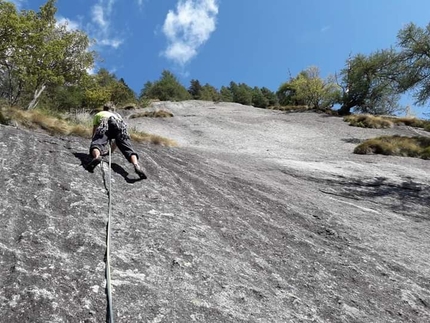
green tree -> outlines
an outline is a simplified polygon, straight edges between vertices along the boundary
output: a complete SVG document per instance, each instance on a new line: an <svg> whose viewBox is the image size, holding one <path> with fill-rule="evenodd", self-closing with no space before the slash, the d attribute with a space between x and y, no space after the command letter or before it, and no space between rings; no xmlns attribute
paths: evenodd
<svg viewBox="0 0 430 323"><path fill-rule="evenodd" d="M333 78L329 77L325 80L320 77L320 73L318 67L313 66L299 73L297 77L292 79L288 82L281 85L279 92L284 95L282 97L284 103L292 103L295 105L305 105L313 109L324 109L333 106L340 94L340 87L335 83Z"/></svg>
<svg viewBox="0 0 430 323"><path fill-rule="evenodd" d="M48 92L47 99L48 100L47 105L53 109L61 111L66 111L75 110L84 107L85 91L81 86L76 85L64 86L58 86L49 90Z"/></svg>
<svg viewBox="0 0 430 323"><path fill-rule="evenodd" d="M103 87L108 88L114 86L114 85L117 81L116 75L110 72L105 68L100 68L94 76L94 79L97 84L101 87Z"/></svg>
<svg viewBox="0 0 430 323"><path fill-rule="evenodd" d="M121 105L129 103L136 103L137 99L136 100L136 95L132 89L127 85L123 78L121 78L117 81L111 85L111 97L110 101L111 101L118 105Z"/></svg>
<svg viewBox="0 0 430 323"><path fill-rule="evenodd" d="M201 100L218 102L220 99L220 95L217 89L211 85L207 83L202 87L200 97Z"/></svg>
<svg viewBox="0 0 430 323"><path fill-rule="evenodd" d="M423 105L430 100L430 23L424 28L419 27L412 23L410 23L399 31L397 38L400 52L397 58L400 63L400 67L393 71L393 79L398 82L399 89L402 93L410 90L414 90L414 96L416 100L416 104Z"/></svg>
<svg viewBox="0 0 430 323"><path fill-rule="evenodd" d="M153 99L158 99L162 101L179 101L191 99L191 96L187 90L177 79L170 71L164 70L161 75L160 79L153 83L151 87L148 92L148 98Z"/></svg>
<svg viewBox="0 0 430 323"><path fill-rule="evenodd" d="M263 95L267 100L268 102L268 106L277 106L279 103L278 99L275 93L269 89L265 87L263 87L262 86L261 91Z"/></svg>
<svg viewBox="0 0 430 323"><path fill-rule="evenodd" d="M188 91L193 99L196 100L197 100L201 99L202 91L202 87L199 81L194 79L193 78L190 82L190 86L188 90Z"/></svg>
<svg viewBox="0 0 430 323"><path fill-rule="evenodd" d="M282 106L287 106L291 105L296 106L301 105L305 105L305 101L299 101L296 95L296 89L291 83L292 79L288 82L282 83L279 88L276 94L278 99L279 104Z"/></svg>
<svg viewBox="0 0 430 323"><path fill-rule="evenodd" d="M153 86L153 83L149 81L147 81L144 85L140 92L139 96L139 100L148 99L150 94L150 92Z"/></svg>
<svg viewBox="0 0 430 323"><path fill-rule="evenodd" d="M255 107L262 108L266 108L269 106L269 102L267 98L265 97L263 93L259 87L254 87L252 91L252 105Z"/></svg>
<svg viewBox="0 0 430 323"><path fill-rule="evenodd" d="M85 107L91 109L97 109L107 102L110 101L111 97L111 93L110 89L106 87L102 87L97 85L97 86L92 87L85 90L84 94L84 98L83 102Z"/></svg>
<svg viewBox="0 0 430 323"><path fill-rule="evenodd" d="M350 113L351 109L361 113L382 114L393 114L400 109L398 102L400 98L394 75L398 74L398 63L397 54L392 49L375 52L367 56L359 54L347 60L347 65L341 72L341 85L343 92L340 99L341 107L339 110L339 115L346 115Z"/></svg>
<svg viewBox="0 0 430 323"><path fill-rule="evenodd" d="M78 30L70 31L64 26L57 26L55 18L56 9L54 0L48 0L37 13L31 10L17 12L15 7L7 2L0 0L0 35L6 35L0 46L0 85L3 97L7 98L10 104L16 104L25 94L32 99L26 108L31 109L37 105L39 98L47 87L53 87L66 84L70 85L77 84L94 62L94 53L88 50L90 41L86 34Z"/></svg>
<svg viewBox="0 0 430 323"><path fill-rule="evenodd" d="M222 86L220 89L220 101L225 102L233 102L233 94L230 88L225 86Z"/></svg>
<svg viewBox="0 0 430 323"><path fill-rule="evenodd" d="M252 105L252 102L253 92L252 88L247 85L243 83L236 84L235 82L231 82L230 85L230 89L233 95L233 102L238 103L245 105Z"/></svg>
<svg viewBox="0 0 430 323"><path fill-rule="evenodd" d="M5 99L10 104L16 104L21 94L23 82L15 77L16 63L10 59L16 50L18 42L18 37L22 28L20 16L18 14L14 5L8 2L0 0L0 40L1 38L0 47L0 92L1 98Z"/></svg>

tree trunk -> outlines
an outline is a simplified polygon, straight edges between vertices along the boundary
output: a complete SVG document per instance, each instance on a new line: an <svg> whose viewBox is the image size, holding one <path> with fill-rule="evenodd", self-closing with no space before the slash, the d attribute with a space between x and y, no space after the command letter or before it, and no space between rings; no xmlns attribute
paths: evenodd
<svg viewBox="0 0 430 323"><path fill-rule="evenodd" d="M32 100L29 104L27 108L27 110L31 110L35 108L37 106L38 102L38 100L41 94L42 94L46 87L45 85L42 85L40 89L35 91L34 96Z"/></svg>
<svg viewBox="0 0 430 323"><path fill-rule="evenodd" d="M349 115L351 114L350 109L351 111L352 106L348 104L343 104L339 110L338 109L338 113L340 116L344 116Z"/></svg>

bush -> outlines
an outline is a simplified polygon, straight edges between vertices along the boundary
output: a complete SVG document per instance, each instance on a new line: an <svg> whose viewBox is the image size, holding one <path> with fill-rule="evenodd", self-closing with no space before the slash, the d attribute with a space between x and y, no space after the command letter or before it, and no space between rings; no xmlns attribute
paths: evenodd
<svg viewBox="0 0 430 323"><path fill-rule="evenodd" d="M395 124L400 125L404 125L417 128L422 128L427 131L430 131L430 120L426 120L420 119L413 117L404 117L402 118L393 118L389 119L392 120Z"/></svg>
<svg viewBox="0 0 430 323"><path fill-rule="evenodd" d="M167 146L172 147L177 146L177 143L173 140L165 138L160 136L148 134L144 132L141 132L135 129L136 128L131 128L129 132L130 132L131 139L137 142L149 142L153 144Z"/></svg>
<svg viewBox="0 0 430 323"><path fill-rule="evenodd" d="M7 125L9 122L8 118L4 115L3 111L0 108L0 124Z"/></svg>
<svg viewBox="0 0 430 323"><path fill-rule="evenodd" d="M349 123L352 126L367 128L383 129L388 128L392 128L394 125L393 121L387 118L370 115L350 115L345 117L344 116L344 121Z"/></svg>
<svg viewBox="0 0 430 323"><path fill-rule="evenodd" d="M167 111L162 110L158 110L156 111L146 111L130 115L130 119L143 117L160 118L164 118L173 117L173 114Z"/></svg>
<svg viewBox="0 0 430 323"><path fill-rule="evenodd" d="M308 106L304 105L288 105L284 106L277 106L271 107L268 109L274 110L278 110L288 112L304 112L310 110L310 109Z"/></svg>
<svg viewBox="0 0 430 323"><path fill-rule="evenodd" d="M408 157L419 157L425 159L430 159L430 138L424 137L409 137L399 136L384 136L367 140L362 143L354 149L354 153L359 154L378 154L399 156Z"/></svg>

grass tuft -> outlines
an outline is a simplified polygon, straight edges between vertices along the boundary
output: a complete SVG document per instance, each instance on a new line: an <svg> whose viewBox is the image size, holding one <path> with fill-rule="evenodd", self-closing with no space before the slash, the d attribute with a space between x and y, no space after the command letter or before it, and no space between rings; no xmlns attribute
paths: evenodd
<svg viewBox="0 0 430 323"><path fill-rule="evenodd" d="M171 147L177 146L177 143L173 140L162 137L161 136L148 134L144 132L136 131L135 129L131 129L130 131L130 135L131 139L137 142L149 142L153 144Z"/></svg>
<svg viewBox="0 0 430 323"><path fill-rule="evenodd" d="M129 116L130 119L137 118L145 117L156 118L167 118L175 116L170 112L163 110L158 110L156 111L146 111L133 114Z"/></svg>
<svg viewBox="0 0 430 323"><path fill-rule="evenodd" d="M288 112L302 112L310 110L310 108L306 105L289 105L287 106L277 106L269 107L268 109L274 110L278 110Z"/></svg>
<svg viewBox="0 0 430 323"><path fill-rule="evenodd" d="M430 138L426 137L409 137L394 135L396 136L384 136L367 140L365 141L355 148L354 153L359 154L378 154L398 156L409 157L416 157L426 159L430 159Z"/></svg>
<svg viewBox="0 0 430 323"><path fill-rule="evenodd" d="M367 128L381 129L392 128L395 124L389 119L382 117L370 115L350 115L345 117L344 116L344 121L349 123L351 127L352 126Z"/></svg>
<svg viewBox="0 0 430 323"><path fill-rule="evenodd" d="M397 125L404 125L419 128L423 128L426 124L430 124L430 122L420 119L413 117L403 117L397 118L393 117L389 119L394 122Z"/></svg>
<svg viewBox="0 0 430 323"><path fill-rule="evenodd" d="M349 123L352 126L367 128L391 128L395 125L403 125L412 127L417 128L422 128L427 131L430 131L430 121L428 120L419 119L414 117L395 117L385 116L363 115L352 115L344 117L344 121Z"/></svg>

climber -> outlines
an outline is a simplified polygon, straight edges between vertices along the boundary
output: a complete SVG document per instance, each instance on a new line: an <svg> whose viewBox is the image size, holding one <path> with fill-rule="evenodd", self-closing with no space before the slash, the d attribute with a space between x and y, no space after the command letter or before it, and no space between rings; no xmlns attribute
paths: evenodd
<svg viewBox="0 0 430 323"><path fill-rule="evenodd" d="M90 147L90 154L93 158L86 168L89 172L93 172L95 167L102 161L102 154L105 155L106 148L109 142L112 142L111 149L112 152L118 147L121 152L128 161L133 164L136 174L142 179L146 179L147 177L142 168L138 162L139 156L133 149L131 145L130 138L126 125L122 118L119 114L114 112L113 104L108 103L103 106L103 111L98 112L93 119L93 132L92 141Z"/></svg>

